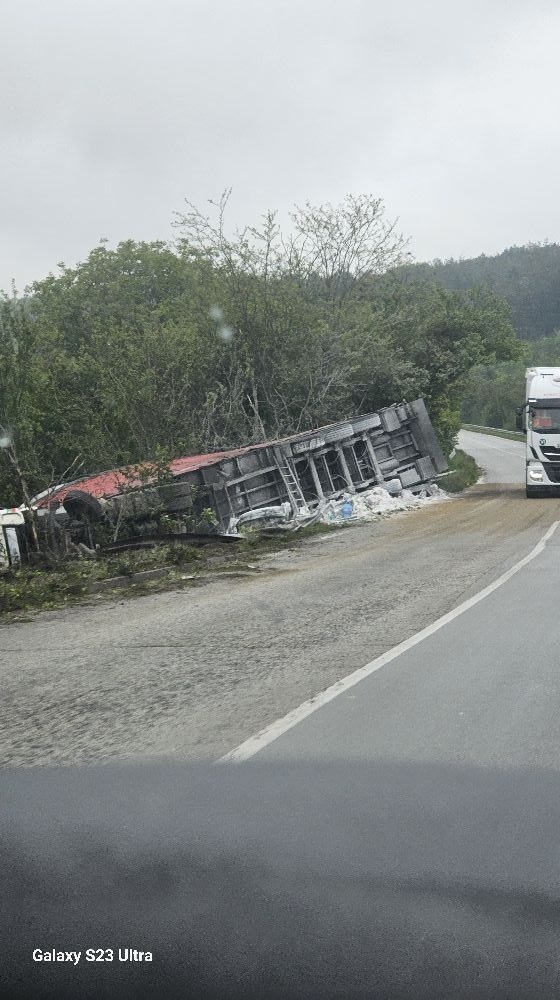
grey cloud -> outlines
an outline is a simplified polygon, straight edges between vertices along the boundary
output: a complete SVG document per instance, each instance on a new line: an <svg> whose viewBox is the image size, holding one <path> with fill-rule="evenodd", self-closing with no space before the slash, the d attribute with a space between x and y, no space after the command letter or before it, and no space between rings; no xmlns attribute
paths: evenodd
<svg viewBox="0 0 560 1000"><path fill-rule="evenodd" d="M347 192L370 191L383 198L420 257L468 255L531 239L560 238L553 164L557 161L555 56L560 38L560 18L553 0L475 0L462 6L442 0L382 2L378 0L266 0L217 0L194 2L110 0L27 0L2 12L8 44L1 63L3 159L0 174L0 209L4 238L0 252L0 287L15 276L19 285L45 274L62 258L68 263L83 259L100 238L171 238L172 212L181 209L184 196L200 203L232 184L231 225L254 223L267 208L277 208L284 219L293 203L341 200Z"/></svg>

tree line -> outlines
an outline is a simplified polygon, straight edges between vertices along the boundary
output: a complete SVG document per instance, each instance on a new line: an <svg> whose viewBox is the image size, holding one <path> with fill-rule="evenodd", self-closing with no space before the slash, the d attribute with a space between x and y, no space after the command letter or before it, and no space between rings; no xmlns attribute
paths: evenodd
<svg viewBox="0 0 560 1000"><path fill-rule="evenodd" d="M544 243L510 248L495 256L482 255L474 259L439 261L401 266L397 271L402 280L433 282L451 291L462 291L476 287L487 289L501 296L509 306L511 321L520 340L521 353L518 360L487 362L473 368L465 386L461 412L463 421L492 427L515 429L515 408L523 402L525 387L525 367L532 365L560 365L560 245Z"/></svg>
<svg viewBox="0 0 560 1000"><path fill-rule="evenodd" d="M444 448L449 452L460 423L460 407L473 369L518 359L521 351L505 301L488 288L450 290L423 278L402 280L406 242L385 215L383 203L370 195L348 196L341 205L305 206L294 211L289 235L281 231L274 213L266 213L260 226L228 234L226 223L229 191L203 211L189 203L176 216L174 242L122 242L112 250L103 241L76 267L65 266L21 293L2 294L0 310L0 505L20 503L23 483L30 494L66 478L150 459L217 450L285 435L423 395Z"/></svg>
<svg viewBox="0 0 560 1000"><path fill-rule="evenodd" d="M543 243L510 248L497 255L483 255L470 259L440 261L408 265L402 273L414 280L433 281L449 290L458 291L478 287L483 287L493 291L506 300L510 308L512 324L521 340L536 341L551 335L560 328L560 245L553 243Z"/></svg>
<svg viewBox="0 0 560 1000"><path fill-rule="evenodd" d="M496 362L475 367L472 371L467 383L461 409L461 415L464 422L511 430L515 429L515 409L523 403L525 398L525 368L532 366L550 366L560 367L560 331L551 336L530 342L520 342L523 353L518 361Z"/></svg>

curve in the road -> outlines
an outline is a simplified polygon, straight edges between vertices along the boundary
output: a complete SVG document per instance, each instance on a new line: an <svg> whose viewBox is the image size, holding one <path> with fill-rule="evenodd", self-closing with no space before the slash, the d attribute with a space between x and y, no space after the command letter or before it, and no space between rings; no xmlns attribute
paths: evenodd
<svg viewBox="0 0 560 1000"><path fill-rule="evenodd" d="M459 448L472 455L483 473L482 482L524 485L525 477L525 442L512 440L495 436L460 430L458 443Z"/></svg>

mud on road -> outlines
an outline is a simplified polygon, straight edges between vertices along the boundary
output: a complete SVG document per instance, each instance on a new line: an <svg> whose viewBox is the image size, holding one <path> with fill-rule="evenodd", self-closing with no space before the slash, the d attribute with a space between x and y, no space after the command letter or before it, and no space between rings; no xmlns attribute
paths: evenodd
<svg viewBox="0 0 560 1000"><path fill-rule="evenodd" d="M45 613L30 622L0 626L2 702L0 725L0 761L4 766L169 756L182 759L216 759L300 703L419 630L480 589L528 553L560 511L560 500L526 501L522 486L481 484L459 498L312 539L301 547L260 559L257 577L213 581L198 588Z"/></svg>

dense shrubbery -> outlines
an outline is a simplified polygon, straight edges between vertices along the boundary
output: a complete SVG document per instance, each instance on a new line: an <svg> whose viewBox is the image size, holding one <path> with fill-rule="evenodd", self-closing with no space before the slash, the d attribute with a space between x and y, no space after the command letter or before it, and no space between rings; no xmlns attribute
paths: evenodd
<svg viewBox="0 0 560 1000"><path fill-rule="evenodd" d="M449 450L459 425L459 406L472 368L518 358L520 351L504 302L488 291L449 291L426 282L409 282L397 271L379 280L400 259L404 243L385 219L380 201L366 196L348 199L338 208L309 206L295 213L291 239L283 238L270 214L259 231L252 230L227 238L222 227L226 198L217 207L216 223L189 205L187 214L176 219L180 238L176 244L122 242L114 251L98 245L85 262L36 284L22 296L4 296L0 304L0 428L4 446L0 454L0 505L20 502L25 486L29 494L75 475L170 454L195 453L284 435L408 398L424 397L445 449Z"/></svg>

